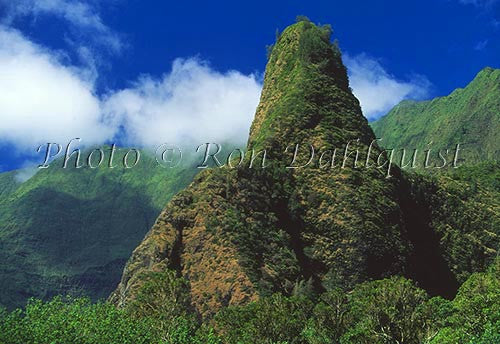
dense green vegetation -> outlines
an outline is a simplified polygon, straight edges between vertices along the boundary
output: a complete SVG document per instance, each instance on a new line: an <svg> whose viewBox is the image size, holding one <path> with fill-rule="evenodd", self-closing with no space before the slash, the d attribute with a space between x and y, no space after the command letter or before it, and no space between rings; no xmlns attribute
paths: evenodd
<svg viewBox="0 0 500 344"><path fill-rule="evenodd" d="M197 170L192 165L176 168L162 168L148 154L143 154L140 162L135 168L125 169L121 161L125 150L119 150L115 157L115 168L111 169L106 166L107 160L97 169L86 167L79 169L74 168L74 158L70 162L67 169L63 169L61 159L54 161L49 168L40 170L28 180L22 183L16 178L24 171L14 171L0 174L0 305L10 308L23 305L29 297L47 299L59 294L85 295L94 300L107 297L119 281L126 260L154 222L164 204L178 191L190 183ZM81 159L84 164L86 153Z"/></svg>
<svg viewBox="0 0 500 344"><path fill-rule="evenodd" d="M225 343L312 343L316 344L341 343L435 343L495 343L500 337L500 292L499 267L498 262L485 273L475 273L464 283L453 301L448 301L440 297L431 298L421 289L415 286L411 281L401 277L395 277L358 284L352 291L346 293L340 289L333 289L323 294L317 300L302 296L283 297L279 293L242 307L230 307L220 312L216 317L216 325Z"/></svg>
<svg viewBox="0 0 500 344"><path fill-rule="evenodd" d="M421 102L411 101L403 101L385 116L371 124L376 136L381 139L381 145L389 149L407 149L407 162L414 149L419 149L417 167L421 169L425 160L424 151L430 148L433 166L443 164L437 154L440 149L444 153L446 149L450 150L446 160L451 164L456 144L460 144L459 164L473 165L483 161L500 161L500 69L484 68L466 88L456 90L447 96Z"/></svg>
<svg viewBox="0 0 500 344"><path fill-rule="evenodd" d="M448 174L452 179L466 182L476 187L482 187L497 193L500 192L500 162L488 161L484 161L473 165L463 165L456 169L449 170Z"/></svg>
<svg viewBox="0 0 500 344"><path fill-rule="evenodd" d="M17 188L18 184L18 181L17 183L15 177L17 172L13 171L15 172L8 172L0 173L0 197L7 195Z"/></svg>
<svg viewBox="0 0 500 344"><path fill-rule="evenodd" d="M436 175L404 174L408 184L402 188L402 203L409 229L408 236L413 248L406 275L419 282L421 286L434 295L453 297L457 287L467 279L471 272L482 272L497 255L500 239L500 194L494 186L498 169L490 168L496 164L484 163L474 168L470 167L453 170L448 174Z"/></svg>
<svg viewBox="0 0 500 344"><path fill-rule="evenodd" d="M184 287L187 281L176 277L174 272L168 271L149 274L135 301L127 308L119 309L108 303L93 304L87 299L65 299L58 297L49 302L31 300L25 309L11 312L0 311L0 343L7 344L94 343L121 344L125 343L214 344L328 344L332 343L351 344L390 344L394 343L417 344L487 344L497 343L500 339L500 259L485 272L473 274L460 288L454 300L448 301L440 297L431 298L411 281L401 277L395 277L362 283L349 292L337 288L317 296L299 293L288 297L278 293L243 306L228 307L220 311L213 320L202 324L197 320Z"/></svg>
<svg viewBox="0 0 500 344"><path fill-rule="evenodd" d="M402 149L406 149L405 168L410 186L404 192L410 194L412 199L406 202L416 215L411 220L420 232L432 227L433 236L428 236L428 243L413 239L415 250L410 266L409 275L419 281L429 291L429 281L441 277L439 284L457 285L464 282L470 272L479 271L498 253L500 222L500 166L498 161L500 157L500 69L484 68L466 88L456 90L448 96L422 102L404 101L379 120L370 123L382 146L395 150L395 163L400 163ZM434 259L433 264L439 275L433 278L421 271L416 261L429 260L435 251L442 252L442 260ZM461 144L456 167L452 166L457 143ZM430 149L429 169L424 168L425 152ZM417 157L415 170L409 166L414 153ZM435 168L444 164L438 153L447 159L446 169ZM438 294L452 296L439 290L435 290Z"/></svg>

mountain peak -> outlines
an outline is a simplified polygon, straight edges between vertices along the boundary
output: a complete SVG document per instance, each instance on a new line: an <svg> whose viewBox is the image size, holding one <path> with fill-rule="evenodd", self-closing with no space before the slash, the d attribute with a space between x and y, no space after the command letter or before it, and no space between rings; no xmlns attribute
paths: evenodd
<svg viewBox="0 0 500 344"><path fill-rule="evenodd" d="M249 148L266 149L269 168L210 169L200 174L189 187L177 195L165 208L144 240L135 250L124 271L121 283L110 299L120 305L126 305L140 289L143 273L172 269L189 281L193 306L204 317L209 317L223 306L244 304L278 291L290 296L297 283L310 283L313 292L320 292L333 286L350 286L365 279L390 275L403 270L407 246L403 241L402 216L397 201L396 177L389 180L381 169L339 168L339 159L332 154L354 140L362 156L375 137L362 113L359 103L349 88L346 69L342 63L339 49L330 42L331 29L327 26L320 27L303 20L287 28L279 37L271 53L267 67L262 95L250 133ZM296 144L311 145L321 150L328 150L330 168L285 169L282 165L291 163L284 149ZM384 217L373 209L384 209ZM344 162L356 159L352 153Z"/></svg>
<svg viewBox="0 0 500 344"><path fill-rule="evenodd" d="M288 27L281 33L272 49L268 63L260 103L250 131L249 146L260 148L278 146L283 148L292 143L308 141L308 143L317 142L334 145L330 133L337 132L336 138L344 141L355 138L368 141L372 136L366 120L362 115L358 100L353 95L349 87L347 71L342 62L340 48L330 41L332 31L330 26L319 26L307 21L301 21Z"/></svg>
<svg viewBox="0 0 500 344"><path fill-rule="evenodd" d="M330 25L318 26L311 22L307 21L300 21L288 27L277 37L277 41L273 47L269 60L267 72L276 76L277 73L289 72L298 67L306 68L315 65L321 73L326 74L334 78L338 86L344 89L348 89L348 82L346 69L342 63L340 51L336 43L331 43L332 30Z"/></svg>

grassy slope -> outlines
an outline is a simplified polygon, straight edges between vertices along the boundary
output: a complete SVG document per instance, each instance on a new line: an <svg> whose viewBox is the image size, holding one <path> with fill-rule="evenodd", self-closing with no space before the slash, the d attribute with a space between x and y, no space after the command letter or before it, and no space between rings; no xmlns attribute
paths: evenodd
<svg viewBox="0 0 500 344"><path fill-rule="evenodd" d="M178 191L190 183L197 171L193 166L168 169L160 168L152 158L143 155L143 160L134 168L126 170L122 167L111 169L104 167L96 169L63 169L56 160L48 170L41 170L32 178L21 184L15 181L15 171L0 174L0 304L10 307L22 305L30 296L44 298L67 292L89 295L93 298L105 298L118 282L126 259L151 226L164 204Z"/></svg>

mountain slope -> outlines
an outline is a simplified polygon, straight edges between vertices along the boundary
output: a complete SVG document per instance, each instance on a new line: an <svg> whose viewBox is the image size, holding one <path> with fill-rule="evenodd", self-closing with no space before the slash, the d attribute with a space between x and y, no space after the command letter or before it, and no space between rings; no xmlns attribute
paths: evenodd
<svg viewBox="0 0 500 344"><path fill-rule="evenodd" d="M447 265L457 282L462 284L471 271L479 271L497 254L500 231L500 177L499 173L500 141L500 69L484 68L466 88L456 90L448 96L421 102L403 101L385 116L370 124L383 146L387 148L405 149L409 157L417 148L417 172L423 172L424 151L430 148L434 151L431 155L431 164L441 164L436 151L453 150L458 142L462 146L459 155L459 167L443 170L430 168L433 177L420 175L408 175L410 186L406 193L412 195L407 202L412 209L406 213L417 213L411 222L417 223L421 233L430 229L432 234L426 241L416 238L411 267L415 268L413 272L417 280L430 282L427 275L415 261L426 261L430 257L426 252L440 251L442 259L438 266ZM447 155L448 167L452 162L454 152ZM401 158L400 151L396 160Z"/></svg>
<svg viewBox="0 0 500 344"><path fill-rule="evenodd" d="M473 164L477 162L490 160L499 161L500 155L500 69L484 68L465 89L457 89L449 95L428 101L417 102L413 101L403 101L385 116L370 124L378 138L382 138L381 145L387 148L406 149L409 153L416 148L422 151L431 147L435 152L448 149L453 150L458 143L462 146L459 155L462 163ZM423 158L419 158L420 168L423 163ZM448 160L451 161L451 152Z"/></svg>
<svg viewBox="0 0 500 344"><path fill-rule="evenodd" d="M150 157L143 154L142 159L136 167L127 170L120 164L112 169L103 166L96 169L70 167L63 169L59 160L54 161L49 169L39 170L32 178L21 184L15 180L16 171L0 174L0 304L10 308L23 305L29 297L48 298L54 295L67 293L88 295L94 299L107 297L118 282L124 265L131 252L151 226L164 204L178 191L190 183L197 171L194 167L169 169L162 168ZM115 161L120 161L124 153L117 153Z"/></svg>

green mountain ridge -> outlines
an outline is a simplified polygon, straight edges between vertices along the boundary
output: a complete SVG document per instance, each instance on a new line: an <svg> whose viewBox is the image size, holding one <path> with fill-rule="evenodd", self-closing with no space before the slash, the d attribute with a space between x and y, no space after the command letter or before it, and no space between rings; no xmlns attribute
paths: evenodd
<svg viewBox="0 0 500 344"><path fill-rule="evenodd" d="M448 150L452 151L457 144L461 144L460 163L471 165L484 161L500 161L500 70L487 67L478 73L472 82L464 88L457 89L447 96L438 98L428 101L403 101L383 117L371 124L377 138L381 138L380 144L386 148L405 149L410 156L414 148L421 152L430 148L435 152ZM423 166L423 158L419 158L419 167ZM449 163L451 159L451 152L448 157ZM436 154L433 162L436 163Z"/></svg>
<svg viewBox="0 0 500 344"><path fill-rule="evenodd" d="M28 180L22 183L16 180L17 170L0 174L0 304L9 308L21 306L31 297L46 299L59 294L87 295L94 300L106 298L119 281L120 273L131 252L151 226L164 204L176 193L191 182L198 170L189 164L178 168L162 168L148 154L143 154L140 163L134 168L126 169L119 165L113 169L103 166L93 170L87 167L79 169L74 168L74 157L70 162L67 169L63 169L61 159L53 161L50 168L40 170ZM124 153L117 153L117 161Z"/></svg>

